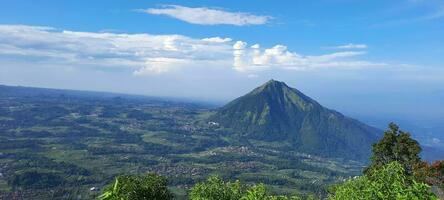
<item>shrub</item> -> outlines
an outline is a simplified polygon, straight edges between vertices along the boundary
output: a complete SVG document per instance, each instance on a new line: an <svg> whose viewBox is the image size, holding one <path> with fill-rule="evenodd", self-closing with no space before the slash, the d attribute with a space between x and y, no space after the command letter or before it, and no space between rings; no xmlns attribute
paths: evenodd
<svg viewBox="0 0 444 200"><path fill-rule="evenodd" d="M268 195L265 185L261 184L256 185L249 187L243 184L239 181L231 182L225 182L218 177L212 176L204 182L196 184L191 190L190 195L190 200L301 200L297 197L277 196L272 196Z"/></svg>
<svg viewBox="0 0 444 200"><path fill-rule="evenodd" d="M430 187L426 184L417 182L413 180L409 181L409 178L406 174L404 167L399 162L393 162L379 168L369 171L366 175L353 179L349 180L335 188L334 195L329 196L328 200L364 200L368 199L381 200L409 200L413 199L418 200L434 200L438 198L431 192Z"/></svg>
<svg viewBox="0 0 444 200"><path fill-rule="evenodd" d="M172 193L168 190L167 185L167 179L154 173L150 173L142 176L128 175L118 176L113 184L104 190L103 194L99 196L99 200L168 200L173 199Z"/></svg>

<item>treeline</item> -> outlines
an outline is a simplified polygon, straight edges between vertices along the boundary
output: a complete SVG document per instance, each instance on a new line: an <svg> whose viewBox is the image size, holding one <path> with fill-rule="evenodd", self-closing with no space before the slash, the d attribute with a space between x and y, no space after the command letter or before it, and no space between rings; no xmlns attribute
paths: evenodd
<svg viewBox="0 0 444 200"><path fill-rule="evenodd" d="M444 186L444 161L439 161L429 164L421 160L419 156L421 148L418 142L410 137L409 133L401 131L397 125L391 123L383 138L377 143L373 145L371 163L364 171L362 176L352 178L342 183L329 186L327 197L318 197L310 196L306 197L273 195L269 192L264 184L247 185L239 181L225 181L216 176L209 177L206 181L196 184L188 191L188 199L193 200L289 200L312 199L345 200L367 199L384 200L434 200L439 198L432 191L432 187L436 190L442 190ZM98 199L105 200L124 200L128 199L135 200L142 199L169 200L174 198L173 194L168 190L166 178L156 174L150 173L142 176L130 175L125 175L117 177L114 183L104 190Z"/></svg>

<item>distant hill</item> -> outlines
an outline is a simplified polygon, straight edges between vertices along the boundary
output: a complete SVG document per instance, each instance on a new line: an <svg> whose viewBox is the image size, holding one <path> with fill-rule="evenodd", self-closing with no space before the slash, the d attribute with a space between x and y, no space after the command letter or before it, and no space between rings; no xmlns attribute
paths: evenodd
<svg viewBox="0 0 444 200"><path fill-rule="evenodd" d="M111 100L118 101L123 99L130 100L134 102L149 102L155 104L164 104L182 106L191 106L199 108L214 108L216 103L212 103L190 99L173 97L166 97L150 96L131 94L97 91L74 90L68 89L64 89L42 88L36 87L16 86L0 85L0 97L18 97L41 98L45 99L50 98L68 98L72 99L79 98L84 98L92 100Z"/></svg>
<svg viewBox="0 0 444 200"><path fill-rule="evenodd" d="M325 156L352 159L365 160L369 157L372 144L382 135L382 131L345 116L338 112L324 107L317 102L296 89L291 88L282 82L271 80L247 94L234 100L221 108L212 116L208 119L218 123L225 128L227 128L234 134L241 137L251 139L271 142L276 141L283 141L290 142L292 150L300 151Z"/></svg>
<svg viewBox="0 0 444 200"><path fill-rule="evenodd" d="M432 147L421 145L422 150L421 154L421 158L426 161L431 162L435 161L436 160L442 160L444 157L444 151L441 149L434 147Z"/></svg>

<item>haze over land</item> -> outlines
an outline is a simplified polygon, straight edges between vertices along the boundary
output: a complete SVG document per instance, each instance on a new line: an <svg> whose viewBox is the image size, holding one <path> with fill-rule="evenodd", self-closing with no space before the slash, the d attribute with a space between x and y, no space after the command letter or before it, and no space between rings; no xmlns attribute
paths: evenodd
<svg viewBox="0 0 444 200"><path fill-rule="evenodd" d="M406 170L404 176L419 183L394 184L382 181L381 185L390 184L403 187L394 190L411 192L410 188L425 189L415 195L434 192L439 196L444 196L443 160L429 165L424 162L444 158L444 0L387 0L243 1L163 1L98 0L94 1L15 0L0 2L0 199L95 198L99 193L112 194L104 189L120 174L132 174L130 184L146 179L137 176L147 172L153 172L166 177L170 182L157 175L144 177L163 180L163 187L180 199L189 197L191 187L199 188L199 183L214 173L226 180L240 180L248 184L265 184L272 194L315 195L320 198L335 197L341 199L340 192L326 190L333 184L341 183L350 177L364 175L342 185L344 195L350 194L348 186L361 185L364 193L370 191L382 194L380 188L367 189L367 185L375 185L372 177L382 177L391 170ZM389 123L389 131L382 137Z"/></svg>
<svg viewBox="0 0 444 200"><path fill-rule="evenodd" d="M211 1L189 2L136 2L116 1L103 3L86 1L66 2L43 1L37 4L20 0L11 2L2 2L0 10L0 84L56 88L107 91L155 96L181 97L223 103L243 94L271 78L287 82L325 105L379 126L378 121L398 120L418 123L419 129L425 129L435 135L442 132L443 128L434 128L444 115L443 97L444 91L444 73L442 59L444 42L443 3L437 0L425 1L323 1L300 2L284 1L280 3L258 2L252 5L235 1L215 2Z"/></svg>

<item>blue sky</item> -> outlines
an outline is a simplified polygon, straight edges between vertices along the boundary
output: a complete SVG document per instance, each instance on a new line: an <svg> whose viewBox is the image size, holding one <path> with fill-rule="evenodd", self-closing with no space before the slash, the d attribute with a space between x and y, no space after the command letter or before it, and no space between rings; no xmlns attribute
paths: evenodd
<svg viewBox="0 0 444 200"><path fill-rule="evenodd" d="M444 115L444 105L441 100L444 96L444 1L428 0L401 0L397 1L377 0L365 1L347 0L291 1L85 1L31 1L0 1L0 84L105 91L161 96L182 97L212 101L224 102L241 95L271 78L284 81L318 100L324 105L355 116L406 116L413 119L420 118L442 119Z"/></svg>

